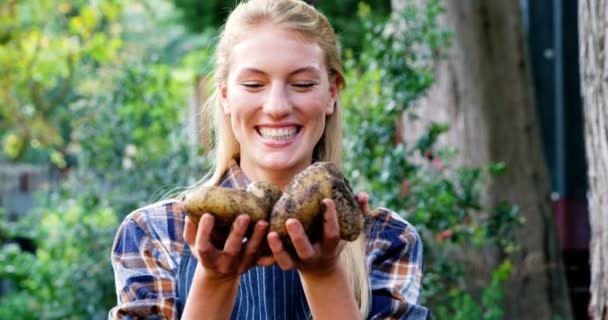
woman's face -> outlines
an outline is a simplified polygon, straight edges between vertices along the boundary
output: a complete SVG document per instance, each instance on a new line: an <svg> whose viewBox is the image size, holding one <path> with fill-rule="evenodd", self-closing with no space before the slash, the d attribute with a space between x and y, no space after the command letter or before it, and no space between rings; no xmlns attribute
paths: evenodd
<svg viewBox="0 0 608 320"><path fill-rule="evenodd" d="M275 174L280 172L295 174L310 165L314 147L324 132L326 116L333 114L338 89L337 80L329 75L323 51L315 42L309 41L296 32L282 29L275 26L265 25L250 31L244 39L234 46L229 59L229 71L225 83L220 84L221 99L225 114L230 116L232 129L240 145L240 165L252 179L268 176L268 172Z"/></svg>

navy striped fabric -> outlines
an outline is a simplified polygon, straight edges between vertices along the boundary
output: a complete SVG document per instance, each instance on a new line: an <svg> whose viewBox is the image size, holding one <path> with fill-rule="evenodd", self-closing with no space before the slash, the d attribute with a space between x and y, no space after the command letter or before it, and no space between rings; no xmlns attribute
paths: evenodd
<svg viewBox="0 0 608 320"><path fill-rule="evenodd" d="M311 319L310 312L297 271L293 270L284 272L276 264L270 267L254 267L241 276L238 292L232 314L231 319L237 320L285 319L304 320ZM198 261L192 256L187 244L183 251L179 270L178 293L180 297L187 297ZM179 319L183 311L183 303L178 308Z"/></svg>

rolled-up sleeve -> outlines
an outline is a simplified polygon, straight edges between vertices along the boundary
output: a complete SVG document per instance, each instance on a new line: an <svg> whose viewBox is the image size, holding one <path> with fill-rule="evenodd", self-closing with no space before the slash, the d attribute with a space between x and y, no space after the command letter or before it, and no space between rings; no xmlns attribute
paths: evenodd
<svg viewBox="0 0 608 320"><path fill-rule="evenodd" d="M367 262L371 272L371 279L372 301L369 319L406 319L410 320L429 319L430 315L428 309L420 305L421 287L423 268L423 248L421 239L415 229L395 213L385 209L377 209L370 213L369 233Z"/></svg>
<svg viewBox="0 0 608 320"><path fill-rule="evenodd" d="M109 311L108 319L175 319L177 314L177 307L178 299L176 278L175 243L176 230L173 219L163 209L156 212L152 211L137 211L128 216L121 225L116 235L111 254L111 259L114 272L117 297L117 305Z"/></svg>

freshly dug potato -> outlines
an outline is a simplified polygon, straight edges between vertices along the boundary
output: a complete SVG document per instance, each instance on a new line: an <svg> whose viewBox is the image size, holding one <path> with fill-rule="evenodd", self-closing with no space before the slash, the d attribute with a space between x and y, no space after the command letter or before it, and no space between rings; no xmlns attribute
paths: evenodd
<svg viewBox="0 0 608 320"><path fill-rule="evenodd" d="M215 226L231 226L236 217L241 214L246 214L250 216L251 225L260 220L268 220L269 214L273 205L280 196L281 192L277 185L267 182L253 182L247 190L216 187L201 187L186 195L182 200L184 207L186 213L194 223L198 223L201 216L205 213L212 214L215 218Z"/></svg>
<svg viewBox="0 0 608 320"><path fill-rule="evenodd" d="M280 236L286 248L293 253L293 246L284 224L290 218L296 218L305 229L311 243L319 241L323 233L323 214L325 210L322 200L326 198L331 198L335 202L340 231L341 239L352 241L358 237L363 227L363 212L356 200L348 181L334 164L330 162L316 162L294 177L284 190L283 194L275 204L270 215L270 231L276 231Z"/></svg>

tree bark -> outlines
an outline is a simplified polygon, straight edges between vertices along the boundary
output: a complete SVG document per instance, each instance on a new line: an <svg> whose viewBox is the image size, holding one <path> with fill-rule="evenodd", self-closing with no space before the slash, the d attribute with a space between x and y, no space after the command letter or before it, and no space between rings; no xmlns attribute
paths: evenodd
<svg viewBox="0 0 608 320"><path fill-rule="evenodd" d="M554 315L564 319L571 319L571 310L563 265L551 207L549 177L543 157L529 65L519 1L455 0L443 0L445 11L444 22L453 32L452 45L445 60L438 64L436 76L436 81L426 97L414 111L423 120L413 122L404 117L403 132L406 141L417 136L416 131L430 121L447 122L452 126L441 142L459 149L457 164L483 166L492 161L502 161L508 165L507 175L489 182L484 194L484 202L490 206L504 200L518 205L521 213L526 219L525 225L517 233L517 239L522 248L515 258L512 278L506 290L506 319L551 319Z"/></svg>
<svg viewBox="0 0 608 320"><path fill-rule="evenodd" d="M581 83L585 120L585 140L588 168L589 186L588 197L591 231L590 257L591 267L591 298L589 312L592 318L598 320L608 320L608 214L608 76L608 37L607 27L608 2L604 0L580 0L579 5L579 30Z"/></svg>

